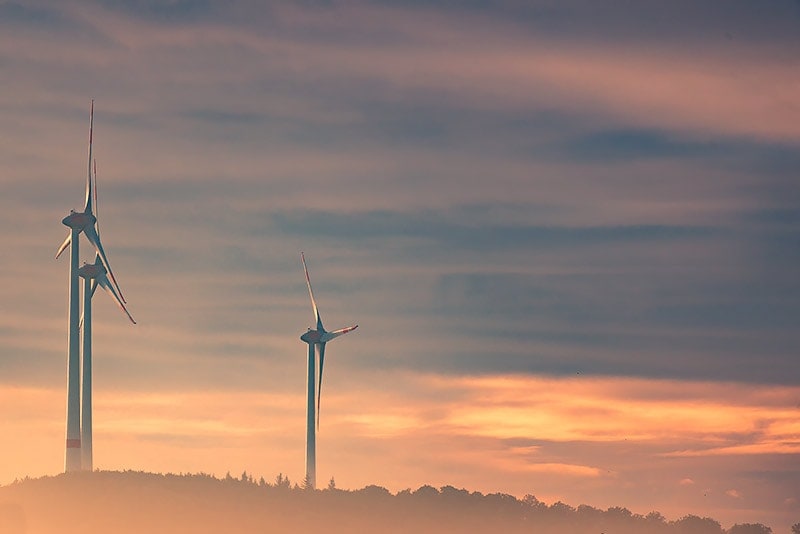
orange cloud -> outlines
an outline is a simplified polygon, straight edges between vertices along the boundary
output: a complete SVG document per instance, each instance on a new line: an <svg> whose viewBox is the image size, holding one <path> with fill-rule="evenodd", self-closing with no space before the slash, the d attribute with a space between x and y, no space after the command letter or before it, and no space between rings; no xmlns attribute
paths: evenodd
<svg viewBox="0 0 800 534"><path fill-rule="evenodd" d="M523 471L535 473L544 473L580 477L597 477L602 475L603 471L599 468L581 465L558 463L541 463L539 464L528 464L521 467ZM521 469L518 465L512 469Z"/></svg>
<svg viewBox="0 0 800 534"><path fill-rule="evenodd" d="M544 440L565 441L585 440L596 441L655 441L690 440L716 446L707 450L673 451L668 454L709 454L753 452L791 453L798 452L798 446L790 441L800 438L794 412L785 406L761 405L756 398L764 392L743 392L744 386L709 384L684 384L673 381L660 381L629 379L558 379L511 377L465 378L455 383L473 393L473 402L451 407L446 423L461 432L500 438L533 437ZM747 435L758 433L760 442L733 444L724 435ZM783 388L783 400L790 403L794 388ZM771 397L777 395L782 388L769 388ZM709 396L708 391L716 390L717 397Z"/></svg>

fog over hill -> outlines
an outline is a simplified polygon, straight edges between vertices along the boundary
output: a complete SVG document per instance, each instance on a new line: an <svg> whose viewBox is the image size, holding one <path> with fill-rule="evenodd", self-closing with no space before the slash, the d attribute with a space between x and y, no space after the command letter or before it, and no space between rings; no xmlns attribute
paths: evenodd
<svg viewBox="0 0 800 534"><path fill-rule="evenodd" d="M96 471L17 481L0 489L0 533L117 533L320 532L502 532L639 534L643 533L686 534L766 534L773 531L762 524L736 524L725 530L715 519L690 515L670 520L656 511L641 515L619 506L603 510L584 505L575 507L559 502L548 506L529 494L521 500L506 494L483 494L447 486L438 489L426 486L393 494L384 488L373 485L354 491L336 489L334 479L322 490L306 490L279 474L274 481L256 480L248 474L220 479L206 474L155 474L139 472Z"/></svg>

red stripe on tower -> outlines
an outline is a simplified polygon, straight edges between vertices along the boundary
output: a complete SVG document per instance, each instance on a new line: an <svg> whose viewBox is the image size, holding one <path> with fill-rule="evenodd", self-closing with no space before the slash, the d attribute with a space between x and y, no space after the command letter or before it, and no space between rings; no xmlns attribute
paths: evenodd
<svg viewBox="0 0 800 534"><path fill-rule="evenodd" d="M66 447L69 448L81 448L81 440L79 439L67 439L66 442Z"/></svg>

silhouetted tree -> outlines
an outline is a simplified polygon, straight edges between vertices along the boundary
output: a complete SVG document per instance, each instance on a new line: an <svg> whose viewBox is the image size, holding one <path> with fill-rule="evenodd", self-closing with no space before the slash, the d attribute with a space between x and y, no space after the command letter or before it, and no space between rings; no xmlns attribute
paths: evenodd
<svg viewBox="0 0 800 534"><path fill-rule="evenodd" d="M728 530L728 534L772 534L772 530L771 528L759 523L757 524L746 523L744 524L735 524Z"/></svg>
<svg viewBox="0 0 800 534"><path fill-rule="evenodd" d="M792 534L800 534L800 522L799 522L791 526Z"/></svg>
<svg viewBox="0 0 800 534"><path fill-rule="evenodd" d="M328 490L332 491L336 489L336 485L334 477L332 476L330 479L328 484L327 487Z"/></svg>
<svg viewBox="0 0 800 534"><path fill-rule="evenodd" d="M550 511L557 515L564 516L572 514L575 512L575 508L571 506L560 501L558 501L549 507Z"/></svg>
<svg viewBox="0 0 800 534"><path fill-rule="evenodd" d="M291 488L291 483L288 477L283 476L282 473L279 473L276 478L275 483L275 487L279 489L287 490Z"/></svg>
<svg viewBox="0 0 800 534"><path fill-rule="evenodd" d="M675 527L674 532L681 534L724 534L722 527L717 521L706 517L702 518L694 515L688 515L672 523Z"/></svg>
<svg viewBox="0 0 800 534"><path fill-rule="evenodd" d="M538 508L542 506L546 506L533 495L531 494L526 494L523 499L523 503L524 503L530 507L534 508Z"/></svg>
<svg viewBox="0 0 800 534"><path fill-rule="evenodd" d="M431 498L439 495L439 491L435 488L429 485L423 485L412 493L415 497L420 498L426 498L430 499Z"/></svg>
<svg viewBox="0 0 800 534"><path fill-rule="evenodd" d="M656 534L662 532L666 532L669 527L667 520L659 511L652 511L644 517L645 531L651 534Z"/></svg>
<svg viewBox="0 0 800 534"><path fill-rule="evenodd" d="M611 517L624 519L628 519L632 517L631 511L626 508L622 507L611 507L607 510L606 514Z"/></svg>
<svg viewBox="0 0 800 534"><path fill-rule="evenodd" d="M455 488L456 487L448 485L440 488L440 494L443 500L447 503L456 506L468 504L470 499L470 494L467 490Z"/></svg>
<svg viewBox="0 0 800 534"><path fill-rule="evenodd" d="M369 485L358 491L358 493L372 497L392 497L391 493L385 488L381 486L375 485Z"/></svg>
<svg viewBox="0 0 800 534"><path fill-rule="evenodd" d="M578 506L576 510L576 514L584 521L596 521L601 518L603 514L602 510L600 510L591 506L582 504Z"/></svg>

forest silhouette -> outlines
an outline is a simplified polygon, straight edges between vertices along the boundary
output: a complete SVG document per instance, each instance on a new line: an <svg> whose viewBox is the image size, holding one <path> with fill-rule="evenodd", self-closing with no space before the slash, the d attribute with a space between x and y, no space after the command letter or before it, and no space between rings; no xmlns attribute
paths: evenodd
<svg viewBox="0 0 800 534"><path fill-rule="evenodd" d="M603 510L585 505L574 507L559 501L549 506L529 494L521 499L502 493L484 494L448 486L437 488L426 486L393 494L383 487L371 485L359 490L337 490L333 478L325 489L309 490L280 474L272 481L256 480L245 472L236 477L229 475L221 479L207 474L156 474L140 472L95 471L21 480L0 488L0 532L12 534L67 533L122 533L317 532L323 533L376 532L418 532L459 533L470 532L562 534L572 533L619 534L768 534L773 530L762 524L736 524L726 530L715 519L690 515L672 521L654 511L642 516L619 506Z"/></svg>

